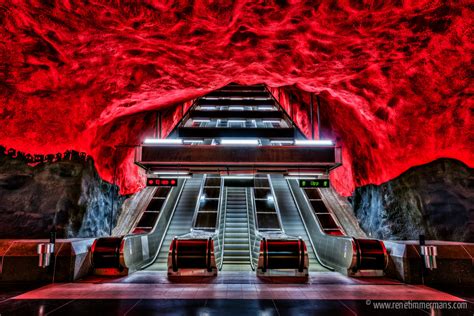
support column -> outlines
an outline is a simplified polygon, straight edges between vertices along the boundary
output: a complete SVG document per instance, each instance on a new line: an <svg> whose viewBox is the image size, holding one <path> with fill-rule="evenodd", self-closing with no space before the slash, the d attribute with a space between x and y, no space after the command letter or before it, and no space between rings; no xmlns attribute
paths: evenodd
<svg viewBox="0 0 474 316"><path fill-rule="evenodd" d="M316 95L317 101L317 138L320 139L321 139L320 126L320 99L319 95Z"/></svg>
<svg viewBox="0 0 474 316"><path fill-rule="evenodd" d="M311 134L311 138L313 141L315 136L314 129L314 123L313 114L314 110L313 99L313 93L310 93L310 111L309 109L310 115L308 116L310 116Z"/></svg>
<svg viewBox="0 0 474 316"><path fill-rule="evenodd" d="M155 138L161 138L161 112L157 112L156 114L155 129Z"/></svg>

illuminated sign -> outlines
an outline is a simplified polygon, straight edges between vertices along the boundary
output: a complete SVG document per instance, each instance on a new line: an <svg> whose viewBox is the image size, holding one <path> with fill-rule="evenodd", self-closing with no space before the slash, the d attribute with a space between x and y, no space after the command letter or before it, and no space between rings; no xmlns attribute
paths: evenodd
<svg viewBox="0 0 474 316"><path fill-rule="evenodd" d="M147 186L176 186L177 184L177 179L171 178L165 178L167 179L161 178L147 178Z"/></svg>
<svg viewBox="0 0 474 316"><path fill-rule="evenodd" d="M299 182L300 187L305 188L328 188L330 183L328 179L307 180L300 179Z"/></svg>

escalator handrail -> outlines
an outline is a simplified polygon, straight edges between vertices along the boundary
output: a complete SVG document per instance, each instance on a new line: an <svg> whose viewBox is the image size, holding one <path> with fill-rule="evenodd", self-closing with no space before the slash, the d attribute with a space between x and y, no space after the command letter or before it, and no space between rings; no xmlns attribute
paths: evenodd
<svg viewBox="0 0 474 316"><path fill-rule="evenodd" d="M310 234L306 224L303 218L303 216L299 205L294 194L293 189L289 182L292 180L285 179L290 190L291 195L295 204L299 215L302 222L307 235L316 258L319 263L324 267L334 272L335 268L329 266L324 263L323 263L316 250L316 248ZM314 215L313 213L314 220L317 220ZM323 234L325 233L321 231L322 235ZM309 202L305 199L308 204Z"/></svg>
<svg viewBox="0 0 474 316"><path fill-rule="evenodd" d="M251 237L250 219L249 200L249 195L251 191L251 189L247 188L245 188L246 194L245 193L246 201L247 219L248 239L249 254L250 260L250 264L252 271L255 271L255 268L253 262L253 251Z"/></svg>
<svg viewBox="0 0 474 316"><path fill-rule="evenodd" d="M260 241L262 237L259 232L257 227L256 216L256 208L254 194L254 189L250 189L252 207L250 211L252 213L254 230L254 240L252 246L252 255L253 257L253 251L255 248L257 241L260 242ZM254 259L252 258L252 264L254 268L255 269L256 269L255 265L253 261ZM257 256L257 261L258 259L258 254Z"/></svg>
<svg viewBox="0 0 474 316"><path fill-rule="evenodd" d="M201 200L200 199L203 193L205 182L207 178L207 174L204 174L201 182L197 200L196 204L195 209L191 223L191 229L193 229L196 227L196 223L198 212L199 214L200 204Z"/></svg>
<svg viewBox="0 0 474 316"><path fill-rule="evenodd" d="M223 218L224 211L223 210L223 203L224 197L225 191L224 193L225 188L224 183L224 181L221 177L221 182L219 195L218 212L219 216L218 217L218 221L215 232L216 239L218 244L219 250L222 250L223 246L223 244L221 244L220 233L221 235L221 224L222 226L226 218ZM221 260L220 256L218 260ZM216 260L217 258L217 253L216 255ZM224 233L223 231L222 229L222 233Z"/></svg>
<svg viewBox="0 0 474 316"><path fill-rule="evenodd" d="M278 222L279 222L280 230L284 235L285 233L281 218L280 211L276 195L274 189L271 176L269 174L267 175L270 187L270 189L274 199L275 210L277 214Z"/></svg>
<svg viewBox="0 0 474 316"><path fill-rule="evenodd" d="M222 246L220 250L220 260L218 268L219 271L221 271L223 264L224 258L225 238L226 219L227 207L227 193L228 191L226 187L225 190L224 194L225 198L225 203L223 203L224 207L223 210L224 212L223 217L224 219L222 225L223 225L222 230Z"/></svg>
<svg viewBox="0 0 474 316"><path fill-rule="evenodd" d="M141 266L138 270L142 270L147 268L153 264L157 259L158 256L160 252L167 234L168 230L176 211L178 203L179 203L187 181L187 179L183 179L183 183L173 206L173 209L171 213L170 217L164 230L159 244L157 248L157 250L151 261ZM158 223L159 218L156 222Z"/></svg>

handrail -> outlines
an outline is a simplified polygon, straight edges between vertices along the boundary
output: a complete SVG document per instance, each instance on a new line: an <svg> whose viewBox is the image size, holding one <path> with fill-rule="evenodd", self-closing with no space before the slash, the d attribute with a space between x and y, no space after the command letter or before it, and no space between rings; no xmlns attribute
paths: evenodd
<svg viewBox="0 0 474 316"><path fill-rule="evenodd" d="M153 264L156 260L160 252L162 247L168 230L171 222L172 217L173 218L176 211L177 206L181 198L187 179L183 179L183 182L179 192L175 200L172 211L167 224L165 228L161 237L161 239L156 252L151 261L141 266L138 270L142 270L145 269ZM154 230L162 215L161 211L158 218L156 221L154 229L149 233L154 232Z"/></svg>
<svg viewBox="0 0 474 316"><path fill-rule="evenodd" d="M251 247L250 251L251 257L251 266L254 272L256 268L254 262L254 256L253 256L256 243L259 238L259 235L258 230L256 224L255 203L253 189L249 187L250 197L250 201L251 207L249 211L248 209L248 215L250 219L250 214L252 214L253 223L254 239L250 247Z"/></svg>
<svg viewBox="0 0 474 316"><path fill-rule="evenodd" d="M255 270L253 263L253 251L251 239L250 217L249 214L249 201L248 197L249 193L249 188L245 188L245 192L246 192L245 196L246 200L247 220L248 240L249 253L250 261L250 265L252 269L252 271L256 271Z"/></svg>
<svg viewBox="0 0 474 316"><path fill-rule="evenodd" d="M196 204L195 209L192 220L191 229L194 229L196 225L197 216L200 208L201 197L204 189L206 178L207 180L207 174L204 174L202 178L201 184L200 187Z"/></svg>
<svg viewBox="0 0 474 316"><path fill-rule="evenodd" d="M217 245L220 251L221 250L223 246L223 244L221 244L220 236L221 232L221 226L224 222L225 220L226 219L222 220L222 214L224 214L223 208L224 192L225 188L224 183L224 181L221 177L221 183L219 195L218 210L218 222L216 225L216 229L214 235L215 237L216 235ZM219 259L221 259L220 256Z"/></svg>
<svg viewBox="0 0 474 316"><path fill-rule="evenodd" d="M306 224L303 218L302 212L301 212L299 204L298 204L295 196L293 190L292 186L288 183L290 180L286 179L291 195L294 201L299 214L306 232L317 261L324 267L334 272L335 268L329 266L323 263L316 250L316 248L314 244ZM306 203L309 203L306 198L305 197ZM313 219L317 220L316 218ZM314 213L313 216L314 218Z"/></svg>
<svg viewBox="0 0 474 316"><path fill-rule="evenodd" d="M221 220L222 204L225 185L224 187L224 178L223 180L221 176L221 181L219 194L218 211L218 215L219 215L217 219L219 221L216 223L216 227L215 231L218 235L220 231Z"/></svg>
<svg viewBox="0 0 474 316"><path fill-rule="evenodd" d="M278 203L275 192L273 186L271 177L268 173L267 176L270 187L271 192L273 196L275 208L275 210L277 214L278 222L279 222L280 230L283 234L285 234L285 230L284 230L281 218L280 211L278 204Z"/></svg>
<svg viewBox="0 0 474 316"><path fill-rule="evenodd" d="M225 195L224 193L225 198L224 211L223 215L224 217L222 232L222 242L221 244L222 246L220 250L220 261L217 268L218 268L219 272L222 268L224 259L225 238L226 219L227 203L227 188L225 188Z"/></svg>

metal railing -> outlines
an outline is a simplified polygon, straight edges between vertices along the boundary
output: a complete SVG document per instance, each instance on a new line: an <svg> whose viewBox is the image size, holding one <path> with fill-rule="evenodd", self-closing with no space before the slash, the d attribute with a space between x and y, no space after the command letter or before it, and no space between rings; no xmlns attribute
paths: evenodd
<svg viewBox="0 0 474 316"><path fill-rule="evenodd" d="M196 224L197 217L199 212L201 201L201 197L203 193L205 184L207 178L207 174L204 174L201 182L197 200L196 204L195 209L192 220L192 224L191 228L195 228Z"/></svg>
<svg viewBox="0 0 474 316"><path fill-rule="evenodd" d="M261 238L260 238L256 224L255 211L256 207L255 206L255 202L254 198L253 189L252 188L248 188L250 197L250 207L247 207L248 214L249 230L249 246L251 267L254 272L256 269L256 261L258 261L258 253L256 258L255 256L254 258L254 250L256 246L257 241L260 241ZM252 227L250 229L250 219L252 219L252 223L253 223ZM253 240L252 242L251 238L253 234ZM253 233L252 235L251 231L252 229Z"/></svg>
<svg viewBox="0 0 474 316"><path fill-rule="evenodd" d="M219 219L218 237L217 238L219 241L220 249L219 257L219 261L217 265L217 267L219 271L222 269L224 258L225 233L226 222L227 200L227 188L224 187L223 191L221 207Z"/></svg>
<svg viewBox="0 0 474 316"><path fill-rule="evenodd" d="M172 192L169 193L167 200L161 211L153 229L146 235L154 235L156 231L161 231L163 232L159 239L158 245L156 251L151 260L142 264L137 270L145 269L151 265L155 262L159 254L164 242L164 240L172 219L176 211L177 206L180 200L187 180L183 178L183 181L176 196L174 196L173 204L171 207L171 212L165 213L163 211L171 200ZM123 237L126 239L131 237L134 235Z"/></svg>
<svg viewBox="0 0 474 316"><path fill-rule="evenodd" d="M279 226L281 233L285 234L285 230L284 230L282 222L281 217L280 211L276 195L274 189L272 181L270 174L267 175L267 176L271 192L271 193L273 197L274 204L277 215Z"/></svg>

